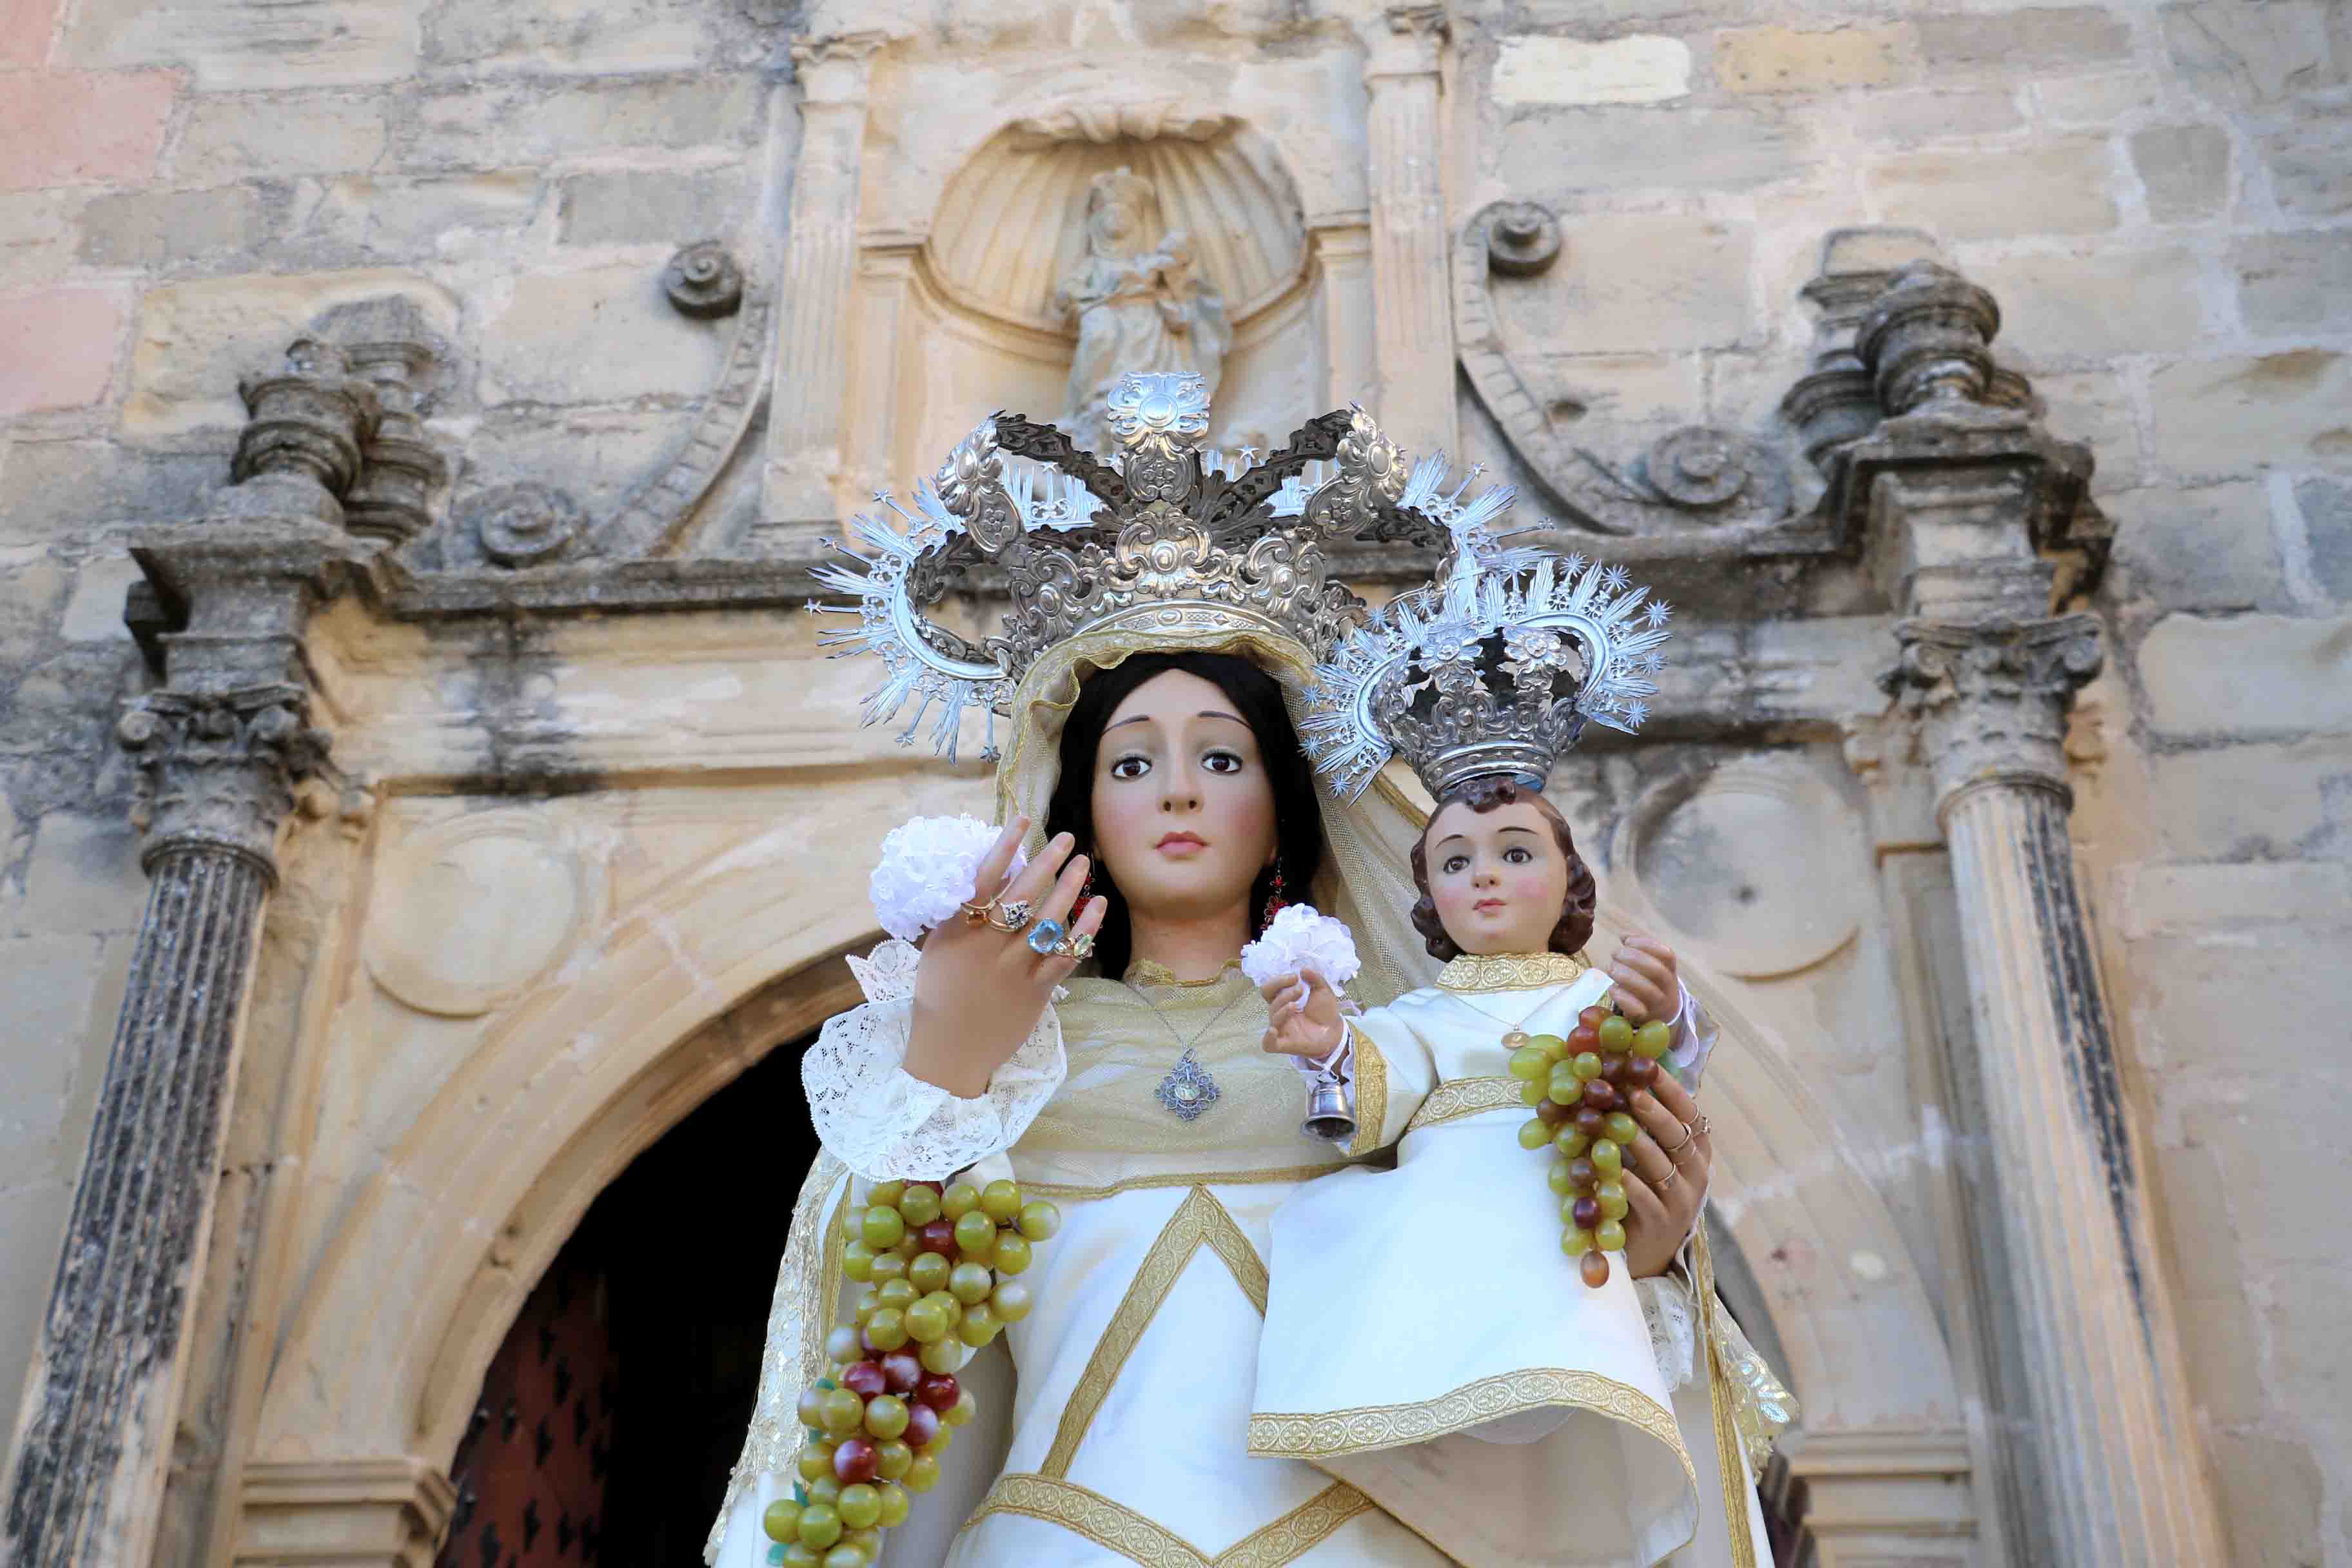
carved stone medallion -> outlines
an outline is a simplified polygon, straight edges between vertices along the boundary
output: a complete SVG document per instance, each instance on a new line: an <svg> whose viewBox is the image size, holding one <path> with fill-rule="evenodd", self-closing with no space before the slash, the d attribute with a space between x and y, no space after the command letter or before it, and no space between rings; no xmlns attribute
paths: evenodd
<svg viewBox="0 0 2352 1568"><path fill-rule="evenodd" d="M456 1018L478 1016L521 994L563 958L602 900L602 880L592 858L581 855L556 826L528 809L499 809L468 815L422 829L391 853L381 871L373 910L366 925L363 955L370 974L385 992L418 1011Z"/></svg>

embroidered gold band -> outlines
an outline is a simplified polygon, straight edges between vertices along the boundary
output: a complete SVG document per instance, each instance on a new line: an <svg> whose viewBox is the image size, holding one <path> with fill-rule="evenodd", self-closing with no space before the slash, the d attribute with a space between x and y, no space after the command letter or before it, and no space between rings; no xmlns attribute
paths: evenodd
<svg viewBox="0 0 2352 1568"><path fill-rule="evenodd" d="M1759 1552L1749 1528L1748 1496L1751 1486L1742 1463L1740 1441L1733 1408L1735 1394L1716 1347L1715 1319L1720 1308L1716 1296L1710 1249L1703 1226L1693 1242L1693 1284L1701 1307L1701 1338L1708 1378L1717 1465L1734 1568L1759 1568ZM1769 1562L1769 1549L1761 1561Z"/></svg>
<svg viewBox="0 0 2352 1568"><path fill-rule="evenodd" d="M1265 1265L1227 1210L1205 1188L1194 1187L1153 1243L1101 1337L1068 1402L1041 1470L1047 1479L1065 1479L1088 1426L1117 1380L1120 1370L1195 1252L1205 1244L1219 1256L1261 1315L1265 1310L1269 1281Z"/></svg>
<svg viewBox="0 0 2352 1568"><path fill-rule="evenodd" d="M1001 1478L962 1528L969 1530L991 1513L1015 1513L1061 1526L1145 1568L1281 1568L1322 1542L1349 1521L1374 1507L1367 1498L1344 1483L1337 1483L1213 1557L1142 1515L1088 1489L1055 1477L1014 1473Z"/></svg>
<svg viewBox="0 0 2352 1568"><path fill-rule="evenodd" d="M1405 1133L1507 1108L1522 1110L1532 1116L1521 1098L1521 1080L1507 1076L1453 1079L1438 1085L1416 1110L1404 1129Z"/></svg>
<svg viewBox="0 0 2352 1568"><path fill-rule="evenodd" d="M1473 992L1538 988L1574 982L1591 966L1581 953L1571 955L1549 952L1532 954L1459 955L1445 965L1436 984L1448 990Z"/></svg>
<svg viewBox="0 0 2352 1568"><path fill-rule="evenodd" d="M1696 1487L1696 1470L1671 1411L1637 1389L1590 1371L1533 1367L1480 1379L1430 1401L1316 1414L1257 1413L1250 1418L1247 1451L1254 1457L1318 1459L1361 1454L1448 1436L1527 1410L1564 1406L1591 1412L1630 1424L1670 1447Z"/></svg>
<svg viewBox="0 0 2352 1568"><path fill-rule="evenodd" d="M1127 1177L1105 1185L1092 1186L1024 1179L1020 1184L1024 1193L1042 1197L1072 1202L1098 1201L1128 1192L1178 1187L1204 1187L1301 1183L1342 1168L1345 1162L1336 1159L1324 1163L1285 1167L1223 1172L1191 1172Z"/></svg>
<svg viewBox="0 0 2352 1568"><path fill-rule="evenodd" d="M1387 1071L1384 1058L1375 1044L1362 1031L1351 1029L1356 1042L1353 1062L1354 1110L1359 1131L1346 1151L1351 1156L1361 1156L1381 1146L1388 1102Z"/></svg>

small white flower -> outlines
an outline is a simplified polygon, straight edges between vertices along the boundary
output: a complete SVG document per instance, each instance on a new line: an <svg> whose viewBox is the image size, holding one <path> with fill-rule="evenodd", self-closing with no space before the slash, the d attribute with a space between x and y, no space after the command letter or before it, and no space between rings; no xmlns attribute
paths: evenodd
<svg viewBox="0 0 2352 1568"><path fill-rule="evenodd" d="M1259 939L1244 946L1240 955L1243 971L1251 983L1262 986L1278 977L1312 968L1338 991L1360 973L1361 965L1349 927L1338 919L1323 915L1309 905L1296 902L1282 908Z"/></svg>
<svg viewBox="0 0 2352 1568"><path fill-rule="evenodd" d="M881 926L893 936L910 942L956 913L961 902L972 897L978 867L997 837L999 829L976 818L961 816L914 818L890 832L883 842L880 860L869 879L869 896ZM1025 854L1016 851L1012 870L1016 874L1025 863Z"/></svg>

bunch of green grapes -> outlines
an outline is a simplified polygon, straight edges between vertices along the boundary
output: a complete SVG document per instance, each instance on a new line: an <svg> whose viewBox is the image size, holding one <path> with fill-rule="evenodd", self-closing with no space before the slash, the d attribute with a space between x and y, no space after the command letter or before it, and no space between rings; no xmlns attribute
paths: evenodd
<svg viewBox="0 0 2352 1568"><path fill-rule="evenodd" d="M1562 1251L1580 1262L1580 1277L1589 1287L1599 1288L1611 1277L1606 1253L1623 1250L1628 1202L1622 1181L1625 1156L1641 1128L1626 1107L1632 1092L1653 1085L1673 1038L1669 1025L1654 1019L1638 1026L1611 1006L1586 1007L1569 1037L1507 1035L1503 1043L1512 1050L1508 1070L1522 1082L1522 1099L1538 1112L1519 1131L1520 1143L1530 1151L1549 1147L1557 1154L1548 1172L1551 1192L1561 1200Z"/></svg>
<svg viewBox="0 0 2352 1568"><path fill-rule="evenodd" d="M1033 1245L1049 1238L1060 1226L1060 1212L1047 1201L1024 1201L1016 1183L1001 1179L978 1189L969 1183L888 1182L874 1185L864 1206L846 1210L844 1270L863 1290L852 1321L832 1329L825 1345L834 1373L819 1378L799 1396L798 1416L807 1430L793 1497L772 1502L763 1516L769 1563L787 1568L869 1568L880 1556L882 1531L906 1520L912 1494L929 1490L940 1479L939 1457L977 1406L956 1375L971 1355L1031 1310L1030 1289L1016 1278L1031 1266Z"/></svg>

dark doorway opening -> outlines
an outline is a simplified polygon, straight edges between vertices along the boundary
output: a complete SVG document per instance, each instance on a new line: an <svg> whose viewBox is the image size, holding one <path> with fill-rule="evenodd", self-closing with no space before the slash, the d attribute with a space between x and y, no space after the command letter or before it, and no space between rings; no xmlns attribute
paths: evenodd
<svg viewBox="0 0 2352 1568"><path fill-rule="evenodd" d="M753 1406L773 1285L796 1194L816 1148L798 1077L804 1039L778 1047L644 1152L596 1200L528 1300L486 1373L482 1394L451 1467L459 1500L436 1568L540 1568L593 1563L641 1568L697 1568Z"/></svg>

